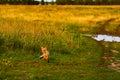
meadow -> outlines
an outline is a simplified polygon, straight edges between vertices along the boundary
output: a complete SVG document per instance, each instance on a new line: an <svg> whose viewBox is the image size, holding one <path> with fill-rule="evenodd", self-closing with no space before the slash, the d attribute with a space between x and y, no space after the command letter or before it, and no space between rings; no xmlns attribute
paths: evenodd
<svg viewBox="0 0 120 80"><path fill-rule="evenodd" d="M87 36L81 34L105 34L109 35L120 36L120 6L74 6L70 5L62 6L52 5L54 6L48 5L43 6L39 5L0 5L0 80L120 80L119 74L120 73L108 67L111 63L111 58L115 58L112 60L120 60L120 53L119 46L120 48L120 43L116 42L110 42L112 43L101 41L103 42L98 42L91 38ZM50 53L50 61L48 64L45 60L40 60L39 57L42 53L41 50L41 46L46 46ZM105 53L107 53L107 59L103 59ZM118 52L112 52L116 50Z"/></svg>

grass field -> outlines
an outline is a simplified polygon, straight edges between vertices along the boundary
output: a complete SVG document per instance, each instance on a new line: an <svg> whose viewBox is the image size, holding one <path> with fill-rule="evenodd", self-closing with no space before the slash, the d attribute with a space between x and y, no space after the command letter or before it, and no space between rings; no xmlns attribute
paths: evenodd
<svg viewBox="0 0 120 80"><path fill-rule="evenodd" d="M107 67L111 62L111 58L114 58L114 60L120 60L120 43L114 42L108 43L110 42L98 42L89 37L81 35L84 34L104 34L111 35L120 36L120 6L64 6L58 6L56 5L52 6L50 5L46 6L36 5L38 6L16 5L0 5L0 80L120 80L119 72L113 70ZM39 57L42 53L40 47L46 45L50 53L50 64L43 60L40 60ZM109 54L106 59L102 59L105 53ZM111 50L117 51L117 53L110 53Z"/></svg>

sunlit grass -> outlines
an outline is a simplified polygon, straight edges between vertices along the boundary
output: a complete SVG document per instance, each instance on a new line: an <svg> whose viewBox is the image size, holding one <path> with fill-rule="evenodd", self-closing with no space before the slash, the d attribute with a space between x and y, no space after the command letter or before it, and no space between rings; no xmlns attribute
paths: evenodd
<svg viewBox="0 0 120 80"><path fill-rule="evenodd" d="M22 28L27 26L28 25L34 26L33 28L28 28L32 30L33 30L35 26L37 26L40 28L45 25L54 25L55 27L57 26L56 23L65 23L61 26L64 28L64 26L70 23L71 24L87 26L87 27L91 29L87 30L83 29L83 31L88 31L97 26L101 26L101 25L97 23L101 23L101 24L108 20L112 18L115 18L115 20L114 24L119 25L119 17L120 17L119 13L120 13L119 6L99 6L101 7L95 6L68 6L70 7L66 6L12 6L6 5L8 6L1 6L1 10L0 15L1 21L5 21L3 19L7 20L8 18L8 21L12 19L13 20L15 24L12 24L10 21L10 24L16 26L20 25ZM7 27L10 27L8 23L7 22L2 24L1 25L1 26L6 24ZM17 23L20 21L24 22L20 24ZM32 25L34 23L37 25ZM83 26L82 28L84 28ZM28 23L30 24L27 24ZM14 30L14 27L13 28Z"/></svg>

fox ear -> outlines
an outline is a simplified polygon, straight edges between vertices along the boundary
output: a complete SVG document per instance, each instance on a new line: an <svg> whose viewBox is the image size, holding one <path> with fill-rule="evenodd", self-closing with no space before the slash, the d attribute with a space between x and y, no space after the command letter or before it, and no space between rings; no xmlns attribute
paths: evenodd
<svg viewBox="0 0 120 80"><path fill-rule="evenodd" d="M46 48L47 50L47 47L43 47Z"/></svg>
<svg viewBox="0 0 120 80"><path fill-rule="evenodd" d="M43 48L42 46L41 49Z"/></svg>
<svg viewBox="0 0 120 80"><path fill-rule="evenodd" d="M47 50L47 47L43 47L42 45L41 49L46 48Z"/></svg>

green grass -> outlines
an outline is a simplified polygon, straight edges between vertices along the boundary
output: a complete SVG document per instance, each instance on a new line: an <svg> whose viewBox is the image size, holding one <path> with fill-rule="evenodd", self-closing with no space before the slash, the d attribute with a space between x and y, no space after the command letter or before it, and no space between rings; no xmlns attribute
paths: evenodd
<svg viewBox="0 0 120 80"><path fill-rule="evenodd" d="M120 14L119 16L120 10L120 6L39 6L41 5L36 6L10 5L0 5L0 61L0 80L120 80L119 73L108 68L108 64L110 64L110 60L109 59L105 61L102 62L101 58L102 58L104 53L109 52L109 50L113 49L119 51L120 43L118 43L114 42L110 44L107 42L102 42L102 47L101 44L89 37L86 37L82 35L83 33L88 34L105 33L113 35L119 35L119 28ZM39 57L42 53L40 47L43 46L47 46L48 49L50 53L50 64L43 60L40 60ZM120 53L117 54L111 54L110 57L114 57L119 60ZM105 46L109 46L110 47L105 47ZM105 50L102 49L105 48Z"/></svg>

